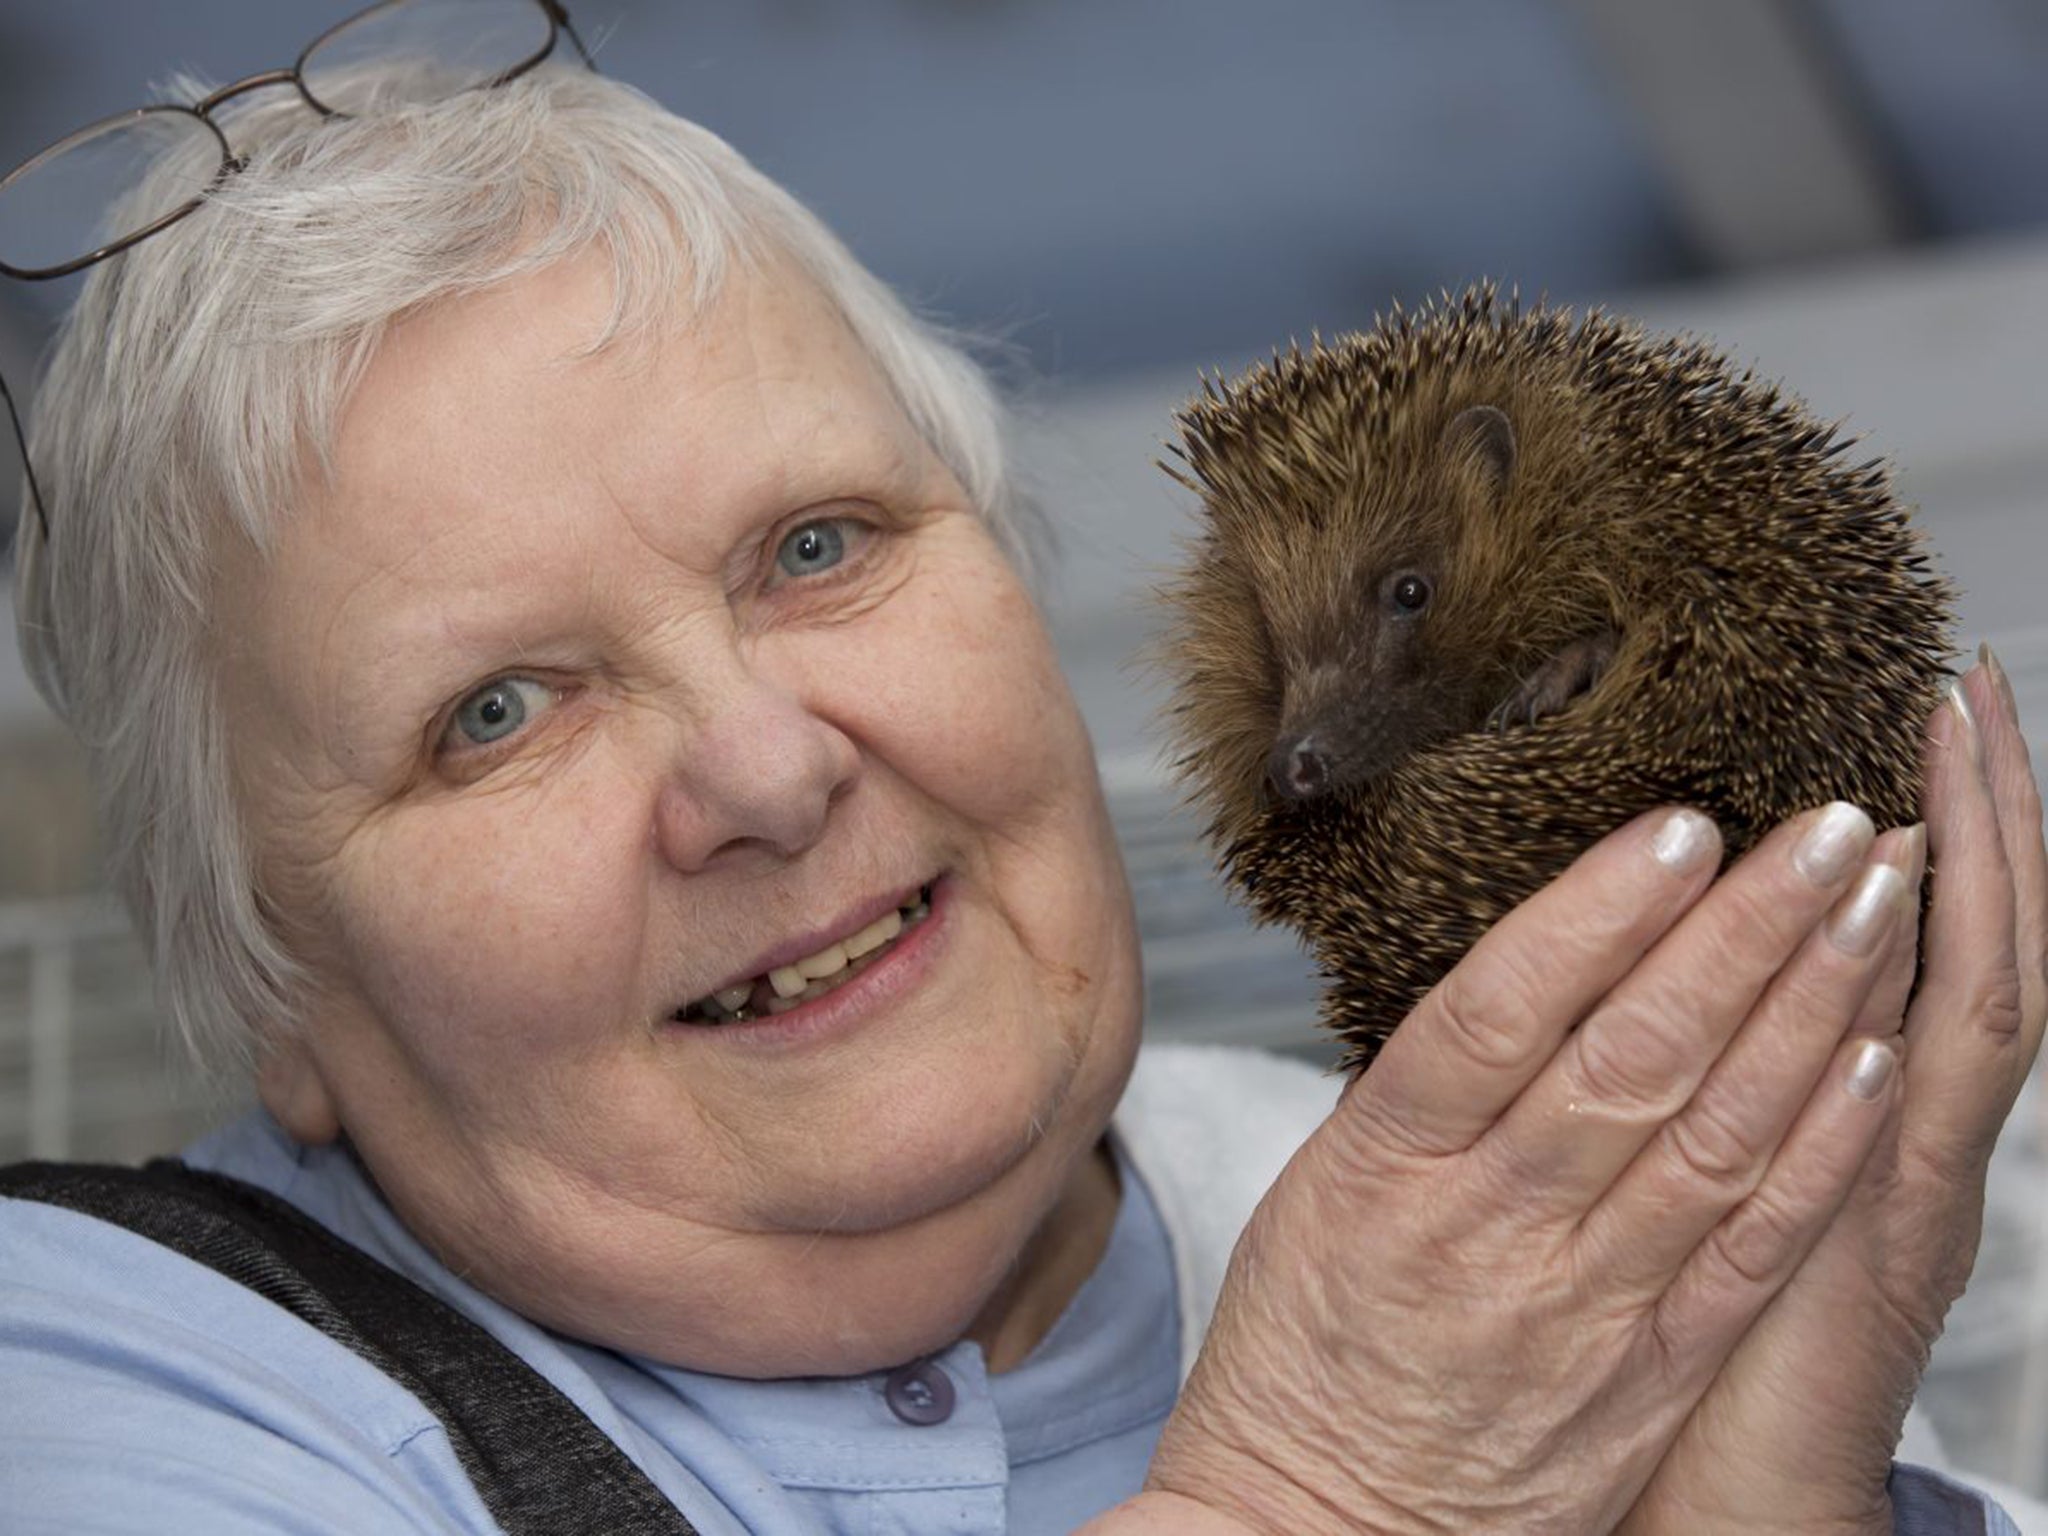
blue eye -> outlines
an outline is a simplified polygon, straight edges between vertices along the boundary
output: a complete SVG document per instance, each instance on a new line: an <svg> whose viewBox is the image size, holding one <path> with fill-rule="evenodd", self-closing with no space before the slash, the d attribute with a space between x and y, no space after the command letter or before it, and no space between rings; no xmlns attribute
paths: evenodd
<svg viewBox="0 0 2048 1536"><path fill-rule="evenodd" d="M513 677L496 680L474 691L459 704L450 722L450 738L457 733L471 745L490 745L515 733L532 717L555 702L555 691L532 678Z"/></svg>
<svg viewBox="0 0 2048 1536"><path fill-rule="evenodd" d="M784 539L777 552L776 561L782 573L792 577L816 575L837 565L846 556L846 537L836 521L819 521L804 524L794 530Z"/></svg>

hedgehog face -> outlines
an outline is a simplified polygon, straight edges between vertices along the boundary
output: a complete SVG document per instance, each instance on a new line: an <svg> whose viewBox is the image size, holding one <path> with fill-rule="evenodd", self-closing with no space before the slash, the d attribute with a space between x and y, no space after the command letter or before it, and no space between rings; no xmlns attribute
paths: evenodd
<svg viewBox="0 0 2048 1536"><path fill-rule="evenodd" d="M1425 480L1404 485L1377 471L1346 488L1342 513L1304 517L1294 535L1274 541L1274 566L1257 583L1278 665L1279 714L1265 768L1269 790L1285 799L1305 799L1367 783L1431 743L1471 728L1486 714L1473 673L1472 627L1458 612L1471 606L1470 583L1453 579L1471 560L1458 558L1476 523L1492 524L1513 473L1516 440L1506 414L1489 405L1458 411L1443 428Z"/></svg>
<svg viewBox="0 0 2048 1536"><path fill-rule="evenodd" d="M1269 628L1295 630L1277 648L1280 708L1266 772L1269 789L1285 799L1305 799L1367 783L1422 747L1461 728L1463 711L1445 689L1434 643L1445 562L1429 554L1411 551L1392 560L1374 560L1337 585L1333 610L1305 616L1294 603L1277 626L1269 612Z"/></svg>
<svg viewBox="0 0 2048 1536"><path fill-rule="evenodd" d="M1173 708L1186 777L1210 811L1221 843L1253 833L1281 803L1367 786L1398 771L1415 755L1487 726L1541 656L1605 622L1573 623L1558 637L1542 614L1607 606L1582 572L1604 570L1607 559L1581 560L1575 530L1605 519L1552 516L1549 509L1600 500L1597 483L1578 484L1589 409L1567 379L1504 366L1477 320L1467 333L1473 356L1435 360L1418 387L1425 337L1398 324L1383 339L1287 353L1228 388L1213 386L1182 412L1181 482L1202 499L1204 526L1196 557L1167 594L1174 621L1159 653L1178 676Z"/></svg>

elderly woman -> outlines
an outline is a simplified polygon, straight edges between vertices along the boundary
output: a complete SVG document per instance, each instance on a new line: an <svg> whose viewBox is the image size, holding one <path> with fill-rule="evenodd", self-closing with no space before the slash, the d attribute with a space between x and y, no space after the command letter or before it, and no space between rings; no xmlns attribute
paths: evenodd
<svg viewBox="0 0 2048 1536"><path fill-rule="evenodd" d="M354 84L392 87L340 114L309 80L210 104L234 156L192 212L96 265L55 357L30 447L39 496L17 554L22 641L41 685L90 750L116 865L180 1033L208 1061L252 1066L263 1108L186 1152L407 1278L411 1363L390 1363L175 1246L42 1197L0 1200L0 1500L12 1530L909 1532L2010 1531L1983 1496L1891 1460L1918 1371L1973 1252L1987 1151L2041 1035L2047 870L2025 749L1995 664L1973 669L1929 726L1927 826L1882 834L1846 805L1797 818L1719 880L1715 829L1677 808L1624 827L1489 935L1340 1100L1312 1073L1242 1053L1138 1052L1141 1003L1134 920L1085 735L1018 567L1022 540L986 386L784 194L706 133L572 64L457 93L357 61ZM533 1438L540 1513L449 1416L524 1413L543 1397L614 1461ZM504 1357L519 1400L466 1401L435 1362L459 1348ZM173 148L129 207L133 229L195 176ZM1930 845L1940 865L1918 991L1912 899ZM629 1486L641 1524L589 1513Z"/></svg>

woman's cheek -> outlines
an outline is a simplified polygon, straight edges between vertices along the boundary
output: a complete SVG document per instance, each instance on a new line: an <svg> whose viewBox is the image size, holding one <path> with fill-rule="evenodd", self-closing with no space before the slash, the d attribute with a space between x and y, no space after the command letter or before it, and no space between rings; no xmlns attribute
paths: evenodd
<svg viewBox="0 0 2048 1536"><path fill-rule="evenodd" d="M632 916L633 841L623 825L605 827L591 807L625 808L627 796L575 773L562 780L534 782L523 795L464 795L415 808L378 829L375 845L352 873L352 897L342 903L354 966L367 1000L388 1025L430 1049L439 1037L467 1053L483 1040L524 1051L588 1031L591 1011L618 997L639 926Z"/></svg>
<svg viewBox="0 0 2048 1536"><path fill-rule="evenodd" d="M984 802L1008 803L1020 789L1087 767L1090 757L1084 730L1034 604L993 552L986 563L902 593L889 616L887 640L873 645L861 692L871 724L863 734L876 739L894 767L960 811L971 811Z"/></svg>

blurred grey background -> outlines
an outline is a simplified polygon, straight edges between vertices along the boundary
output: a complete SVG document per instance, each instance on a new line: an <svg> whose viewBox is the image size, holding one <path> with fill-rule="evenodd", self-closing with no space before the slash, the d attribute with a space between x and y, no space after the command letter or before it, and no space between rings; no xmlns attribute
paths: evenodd
<svg viewBox="0 0 2048 1536"><path fill-rule="evenodd" d="M1201 0L583 0L571 8L604 69L718 130L815 207L878 272L936 310L1016 340L1040 375L1071 382L1198 358L1230 363L1293 333L1360 323L1389 301L1490 272L1566 299L1602 296L1774 262L2037 227L2047 218L2048 8L2033 0L1285 0L1249 5ZM84 121L137 104L180 69L221 81L282 64L348 7L302 0L7 0L0 8L0 160L10 164Z"/></svg>
<svg viewBox="0 0 2048 1536"><path fill-rule="evenodd" d="M1377 312L1481 277L1711 335L1891 456L1963 598L1963 636L1999 645L2042 749L2048 713L2048 615L2041 604L2048 436L2048 0L1121 0L576 0L571 9L604 70L713 127L819 211L867 263L927 311L983 336L1024 411L1022 469L1052 514L1064 552L1048 588L1056 631L1099 745L1141 903L1155 1030L1315 1053L1311 981L1286 936L1249 930L1217 892L1157 759L1153 684L1129 664L1150 629L1144 596L1187 523L1184 499L1151 464L1200 368L1232 371L1291 337L1367 326ZM168 1148L221 1107L171 1072L151 1041L149 988L120 918L101 897L77 759L27 688L0 617L0 1154L134 1157ZM180 70L218 82L284 63L351 7L293 0L0 0L0 168L87 121L143 102ZM2029 1096L2002 1145L1979 1273L1938 1355L1926 1396L1953 1448L1975 1467L2039 1491L2048 1486L2048 1306L2042 1113ZM0 283L0 368L22 396L69 284ZM18 467L0 446L0 529L10 520Z"/></svg>

